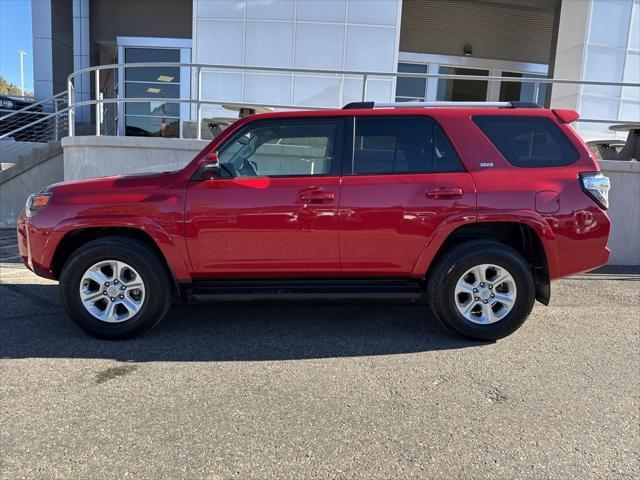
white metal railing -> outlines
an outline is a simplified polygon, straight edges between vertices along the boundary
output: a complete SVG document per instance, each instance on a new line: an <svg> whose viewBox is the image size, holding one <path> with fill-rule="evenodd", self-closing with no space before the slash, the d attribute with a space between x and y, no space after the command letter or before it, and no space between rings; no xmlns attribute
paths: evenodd
<svg viewBox="0 0 640 480"><path fill-rule="evenodd" d="M68 134L68 118L67 114L68 108L68 96L66 91L40 101L32 103L18 110L0 110L0 143L1 163L14 163L19 155L29 150L29 144L42 143L59 140Z"/></svg>
<svg viewBox="0 0 640 480"><path fill-rule="evenodd" d="M273 104L219 100L210 100L203 97L203 73L256 72L288 74L292 76L298 74L332 76L342 79L360 79L362 83L360 101L367 101L369 80L407 78L520 83L533 84L533 102L544 105L544 99L540 99L540 85L563 85L625 87L640 88L640 83L598 81L525 77L475 76L447 74L362 71L310 69L209 64L165 62L147 62L140 63L100 65L76 71L68 77L68 124L70 137L75 134L75 125L76 109L82 107L92 107L95 111L95 134L99 135L108 130L120 135L120 128L106 128L106 112L111 120L120 121L123 117L120 105L160 101L165 104L176 104L194 107L195 111L193 116L196 124L195 138L202 139L202 108L207 105L221 105L229 103L236 105L250 107L266 107L282 109L317 109L338 108L342 106L279 104ZM115 83L109 91L114 95L105 97L108 89L101 79L109 78L116 82L118 78L122 79L126 69L159 67L187 69L192 73L187 79L191 86L189 98L124 98ZM75 101L74 82L78 75L93 74L94 94L90 100ZM613 119L584 118L579 122L600 124L631 123ZM183 136L184 132L180 121L179 136ZM104 73L114 73L108 76Z"/></svg>

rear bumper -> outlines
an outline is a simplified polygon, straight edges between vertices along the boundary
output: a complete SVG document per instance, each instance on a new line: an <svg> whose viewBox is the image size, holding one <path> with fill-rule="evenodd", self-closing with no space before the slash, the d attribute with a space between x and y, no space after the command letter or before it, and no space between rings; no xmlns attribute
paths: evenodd
<svg viewBox="0 0 640 480"><path fill-rule="evenodd" d="M558 263L555 271L550 271L551 280L593 270L606 264L609 260L611 252L607 246L611 224L609 217L604 210L593 206L586 209L579 210L572 213L570 221L565 221L561 228L554 229Z"/></svg>

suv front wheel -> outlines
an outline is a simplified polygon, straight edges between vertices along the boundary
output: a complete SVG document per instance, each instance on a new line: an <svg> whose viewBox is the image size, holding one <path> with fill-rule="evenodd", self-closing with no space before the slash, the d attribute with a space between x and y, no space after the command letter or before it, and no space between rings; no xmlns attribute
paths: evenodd
<svg viewBox="0 0 640 480"><path fill-rule="evenodd" d="M427 293L429 303L436 317L447 329L471 338L483 340L496 340L512 333L522 325L532 310L535 299L535 286L531 268L517 251L500 243L488 241L472 241L458 245L445 254L436 265L428 280Z"/></svg>
<svg viewBox="0 0 640 480"><path fill-rule="evenodd" d="M74 252L64 266L60 276L60 291L64 307L74 321L91 334L104 338L127 338L152 328L164 317L171 304L172 292L168 274L156 252L139 240L122 237L109 237L87 243Z"/></svg>

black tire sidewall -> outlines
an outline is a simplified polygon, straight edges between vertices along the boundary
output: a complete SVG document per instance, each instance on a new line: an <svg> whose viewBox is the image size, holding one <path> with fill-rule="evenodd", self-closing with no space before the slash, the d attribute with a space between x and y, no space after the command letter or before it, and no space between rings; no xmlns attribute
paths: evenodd
<svg viewBox="0 0 640 480"><path fill-rule="evenodd" d="M450 259L449 265L445 266L441 283L436 292L436 311L445 326L470 338L489 340L496 340L512 333L522 325L532 310L535 299L535 285L530 267L518 253L508 247L496 246L483 246L483 247L462 253L456 258ZM485 325L477 324L466 319L458 310L455 303L455 288L458 281L465 272L479 264L492 264L505 269L511 274L516 284L517 296L513 309L501 320L495 323Z"/></svg>
<svg viewBox="0 0 640 480"><path fill-rule="evenodd" d="M103 338L127 338L140 333L152 327L161 320L169 306L171 297L166 274L154 252L141 242L126 240L120 241L95 241L82 247L66 262L60 277L60 292L63 303L71 318L84 329L93 335ZM121 261L129 265L138 272L145 287L145 298L142 308L131 318L123 322L113 323L104 322L94 317L87 311L82 303L79 291L80 283L85 272L96 263L108 260Z"/></svg>

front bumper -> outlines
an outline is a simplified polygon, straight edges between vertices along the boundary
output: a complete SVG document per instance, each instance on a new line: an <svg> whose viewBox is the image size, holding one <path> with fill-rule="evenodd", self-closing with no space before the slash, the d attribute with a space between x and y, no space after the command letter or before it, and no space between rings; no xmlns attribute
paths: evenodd
<svg viewBox="0 0 640 480"><path fill-rule="evenodd" d="M50 243L53 237L52 233L47 229L40 229L34 226L26 216L23 211L18 218L17 227L18 247L20 255L25 266L30 270L39 276L51 279L57 279L54 273L51 269L53 259L51 252L47 247Z"/></svg>

